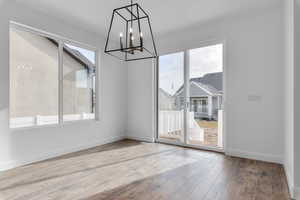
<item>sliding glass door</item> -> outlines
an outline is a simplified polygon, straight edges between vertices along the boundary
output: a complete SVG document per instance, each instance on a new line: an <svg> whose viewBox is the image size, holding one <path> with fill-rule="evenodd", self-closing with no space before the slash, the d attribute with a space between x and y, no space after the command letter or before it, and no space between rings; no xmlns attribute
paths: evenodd
<svg viewBox="0 0 300 200"><path fill-rule="evenodd" d="M200 48L187 50L182 52L160 56L158 64L158 141L188 146L205 147L215 149L223 149L223 56L223 44L217 44L215 45L205 46Z"/></svg>
<svg viewBox="0 0 300 200"><path fill-rule="evenodd" d="M184 142L184 126L185 102L184 95L180 93L184 85L184 52L175 53L159 57L159 64L164 67L160 67L158 82L159 80L158 97L158 123L159 125L158 130L158 134L160 139L173 142Z"/></svg>

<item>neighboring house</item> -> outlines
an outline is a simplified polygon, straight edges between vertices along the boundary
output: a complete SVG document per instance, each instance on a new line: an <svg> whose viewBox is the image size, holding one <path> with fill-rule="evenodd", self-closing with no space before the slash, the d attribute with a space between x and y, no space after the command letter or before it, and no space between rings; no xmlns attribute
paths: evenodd
<svg viewBox="0 0 300 200"><path fill-rule="evenodd" d="M213 73L207 74L203 77L195 78L190 79L190 88L189 92L190 100L190 112L194 112L195 118L202 118L212 120L217 120L218 116L218 110L222 108L222 101L223 87L222 72L217 73ZM183 86L174 94L176 107L182 109L184 105L184 99Z"/></svg>
<svg viewBox="0 0 300 200"><path fill-rule="evenodd" d="M56 41L26 32L13 29L10 32L10 77L12 90L10 88L10 116L13 118L43 115L50 116L58 114L58 46ZM65 115L88 113L94 112L95 90L94 92L95 70L95 64L92 63L78 51L64 45L63 60L63 111Z"/></svg>
<svg viewBox="0 0 300 200"><path fill-rule="evenodd" d="M159 88L159 109L165 111L170 110L174 110L176 108L175 105L175 98L170 94L161 88Z"/></svg>

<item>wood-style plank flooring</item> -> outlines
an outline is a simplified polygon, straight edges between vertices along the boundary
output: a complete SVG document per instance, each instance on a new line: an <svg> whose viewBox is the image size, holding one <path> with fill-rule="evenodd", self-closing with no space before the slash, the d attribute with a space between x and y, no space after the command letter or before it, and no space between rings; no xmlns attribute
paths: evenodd
<svg viewBox="0 0 300 200"><path fill-rule="evenodd" d="M218 153L183 148L169 145L145 143L128 140L122 141L98 147L33 164L0 173L0 200L9 200L13 199L24 200L46 200L50 199L63 200L89 199L94 200L125 200L129 199L142 200L266 200L287 200L289 197L286 180L282 166L274 164L238 158L228 157Z"/></svg>

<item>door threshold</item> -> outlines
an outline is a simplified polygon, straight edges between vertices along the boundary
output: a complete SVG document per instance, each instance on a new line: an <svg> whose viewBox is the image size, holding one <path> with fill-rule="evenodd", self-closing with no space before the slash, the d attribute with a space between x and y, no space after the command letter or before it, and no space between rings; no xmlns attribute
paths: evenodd
<svg viewBox="0 0 300 200"><path fill-rule="evenodd" d="M156 139L156 141L154 142L159 143L171 145L178 146L182 147L195 149L200 150L212 151L214 152L225 153L224 149L223 148L215 147L214 147L199 145L185 144L180 142L170 141L162 139Z"/></svg>

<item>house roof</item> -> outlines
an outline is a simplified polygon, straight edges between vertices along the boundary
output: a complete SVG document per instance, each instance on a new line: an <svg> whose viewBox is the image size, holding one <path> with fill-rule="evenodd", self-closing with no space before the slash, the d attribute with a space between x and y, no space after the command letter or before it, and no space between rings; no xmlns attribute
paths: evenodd
<svg viewBox="0 0 300 200"><path fill-rule="evenodd" d="M215 73L211 73L207 74L202 77L196 78L192 78L191 81L198 82L213 88L220 92L221 91L223 90L223 74L222 72L219 72Z"/></svg>
<svg viewBox="0 0 300 200"><path fill-rule="evenodd" d="M159 88L159 93L162 94L167 97L172 98L172 95L168 93L168 92L161 88Z"/></svg>
<svg viewBox="0 0 300 200"><path fill-rule="evenodd" d="M86 67L93 72L95 71L95 64L94 64L82 54L77 50L70 48L68 45L64 44L63 47L64 52L66 52L66 53L77 61L81 63L82 65ZM58 46L58 41L55 41L57 40L50 38L46 38L53 43L57 46Z"/></svg>
<svg viewBox="0 0 300 200"><path fill-rule="evenodd" d="M73 49L68 46L64 44L63 47L65 51L69 54L71 54L72 58L74 55L75 59L79 60L83 64L89 67L89 68L93 68L93 69L95 68L95 64L94 64L81 53L77 50Z"/></svg>
<svg viewBox="0 0 300 200"><path fill-rule="evenodd" d="M190 79L190 96L193 97L210 96L214 96L221 95L222 93L223 85L222 72L217 72L219 73L214 73L206 74L205 76L197 78L194 78ZM182 96L183 94L183 86L181 86L175 94L174 96Z"/></svg>
<svg viewBox="0 0 300 200"><path fill-rule="evenodd" d="M200 82L192 81L191 80L191 85L193 84L195 85L206 93L210 95L214 96L219 94L219 91L213 87L209 85L206 85Z"/></svg>

